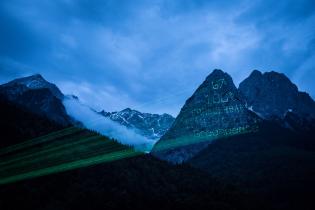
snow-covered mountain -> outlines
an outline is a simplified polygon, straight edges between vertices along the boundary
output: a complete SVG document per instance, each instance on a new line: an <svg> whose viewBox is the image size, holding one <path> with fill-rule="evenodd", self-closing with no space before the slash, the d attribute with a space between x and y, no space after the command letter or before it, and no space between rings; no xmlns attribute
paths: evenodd
<svg viewBox="0 0 315 210"><path fill-rule="evenodd" d="M129 128L135 129L138 133L150 139L158 139L163 136L173 123L175 118L168 114L166 114L158 115L160 114L143 113L136 110L133 110L129 108L124 109L124 110L116 112L108 112L102 111L98 113L116 122Z"/></svg>

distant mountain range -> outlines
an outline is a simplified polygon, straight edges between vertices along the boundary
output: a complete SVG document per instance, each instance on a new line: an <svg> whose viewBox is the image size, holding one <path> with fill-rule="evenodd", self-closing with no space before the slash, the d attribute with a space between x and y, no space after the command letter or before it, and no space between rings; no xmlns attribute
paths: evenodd
<svg viewBox="0 0 315 210"><path fill-rule="evenodd" d="M136 129L138 133L148 138L153 139L158 139L165 134L174 121L174 117L168 114L164 114L160 115L158 114L142 113L136 110L134 110L127 108L123 110L118 112L105 112L104 110L98 113L116 122L129 128Z"/></svg>

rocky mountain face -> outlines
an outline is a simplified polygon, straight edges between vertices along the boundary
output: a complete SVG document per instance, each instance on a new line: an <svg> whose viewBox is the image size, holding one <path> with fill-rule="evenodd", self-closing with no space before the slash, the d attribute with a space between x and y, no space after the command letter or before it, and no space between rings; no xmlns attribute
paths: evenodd
<svg viewBox="0 0 315 210"><path fill-rule="evenodd" d="M62 103L64 96L61 92L57 87L57 86L46 81L41 75L37 74L32 76L16 79L0 86L0 94L11 102L20 106L32 112L46 117L51 120L56 122L64 126L70 125L72 121L70 117L68 116Z"/></svg>
<svg viewBox="0 0 315 210"><path fill-rule="evenodd" d="M57 98L59 99L63 99L64 95L62 93L55 84L53 84L47 81L39 74L35 74L30 76L16 79L9 82L5 84L1 85L1 89L4 89L10 99L13 99L17 97L26 91L30 90L45 89L49 89L52 94L53 95Z"/></svg>
<svg viewBox="0 0 315 210"><path fill-rule="evenodd" d="M129 108L124 109L124 110L116 112L108 112L102 111L98 113L102 114L102 115L109 118L114 121L129 128L134 129L140 134L148 138L153 139L158 139L165 134L170 127L174 121L174 117L168 114L163 114L161 115L157 114L143 113L136 110L133 110Z"/></svg>
<svg viewBox="0 0 315 210"><path fill-rule="evenodd" d="M294 113L300 116L315 118L315 103L311 97L307 93L298 91L298 87L294 84L283 74L272 71L272 72L261 73L260 71L254 70L250 75L250 76L240 83L239 90L246 102L247 107L249 107L261 116L268 119L273 117L284 118L288 112Z"/></svg>
<svg viewBox="0 0 315 210"><path fill-rule="evenodd" d="M307 124L313 124L315 117L315 103L311 97L307 93L298 91L298 87L294 84L283 74L275 72L270 72L262 73L254 69L250 76L240 83L239 90L246 103L247 107L252 110L264 119L277 121L287 127L295 129L308 128Z"/></svg>
<svg viewBox="0 0 315 210"><path fill-rule="evenodd" d="M244 101L239 94L238 91L229 75L220 70L214 70L198 88L195 92L186 102L169 131L162 137L154 147L152 153L162 159L177 163L180 163L191 158L207 146L213 139L242 133L255 131L257 129L255 125L259 119L254 113L246 109Z"/></svg>

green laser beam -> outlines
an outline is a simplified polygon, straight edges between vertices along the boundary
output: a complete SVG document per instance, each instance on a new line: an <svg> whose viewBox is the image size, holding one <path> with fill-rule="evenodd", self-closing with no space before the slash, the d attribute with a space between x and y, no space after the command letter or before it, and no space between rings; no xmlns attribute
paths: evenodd
<svg viewBox="0 0 315 210"><path fill-rule="evenodd" d="M88 145L82 145L80 148L76 147L74 149L70 150L63 150L57 153L52 153L48 155L42 156L36 159L29 159L23 160L20 162L15 163L17 164L12 164L1 168L0 171L6 171L13 168L21 168L26 166L29 165L33 166L35 163L39 164L44 161L45 166L50 164L49 160L50 161L54 164L61 162L61 163L65 161L63 160L76 159L83 158L90 155L97 155L100 153L106 153L114 151L121 150L122 149L120 145L114 144L105 143L100 144L99 142L92 142ZM34 169L32 168L26 168L29 169ZM69 158L69 155L73 155L71 156ZM75 153L75 155L72 154Z"/></svg>
<svg viewBox="0 0 315 210"><path fill-rule="evenodd" d="M55 166L29 172L8 177L0 180L0 184L6 184L31 178L36 177L42 176L50 174L55 173L66 171L89 166L102 163L116 160L124 158L131 157L139 155L144 153L135 152L133 149L131 149L124 151L120 151L89 158L81 160L65 163Z"/></svg>
<svg viewBox="0 0 315 210"><path fill-rule="evenodd" d="M40 158L45 155L45 158L49 158L50 157L49 154L56 156L57 155L53 152L56 152L63 149L67 151L63 152L63 154L65 154L73 152L73 148L72 150L71 147L78 146L81 144L86 143L81 141L75 142L68 144L60 145L60 146L47 149L43 150L33 154L31 154L24 156L19 156L15 158L12 158L12 159L5 162L1 162L0 164L1 168L0 170L8 168L6 165L12 166L12 163L16 162L20 162L22 159L24 164L26 162L34 162L34 160L38 160L35 158ZM99 138L101 138L97 136L94 136L84 139L84 141L93 140L95 140ZM94 144L99 144L99 142L91 142Z"/></svg>
<svg viewBox="0 0 315 210"><path fill-rule="evenodd" d="M66 162L73 161L77 161L78 160L96 156L101 155L107 154L112 152L123 151L120 147L119 151L118 148L114 147L113 148L105 150L99 150L95 152L92 151L87 154L81 155L79 157L75 156L72 158L67 158L67 161L63 158L58 160L53 159L49 160L51 161L43 160L44 166L40 165L40 163L39 161L35 161L35 166L33 162L32 164L31 162L30 167L24 166L19 166L10 170L6 170L7 174L7 176L12 176L12 174L19 174L27 172L41 169L62 164ZM6 175L4 174L2 173L2 175Z"/></svg>
<svg viewBox="0 0 315 210"><path fill-rule="evenodd" d="M44 155L50 152L55 152L62 149L71 149L71 147L76 146L81 144L86 143L86 141L94 140L100 138L99 136L92 136L78 140L78 141L75 142L65 142L64 144L60 145L50 145L46 147L36 149L39 151L26 152L28 153L20 154L14 158L11 157L7 158L9 160L2 160L0 163L1 168L5 165L11 164L18 161L25 159L32 159L36 158L36 156L40 155Z"/></svg>
<svg viewBox="0 0 315 210"><path fill-rule="evenodd" d="M20 160L24 158L30 157L38 153L40 153L46 151L51 148L50 152L51 151L59 149L57 148L68 146L72 141L72 144L82 143L80 138L79 141L77 136L73 136L73 137L60 140L49 144L50 145L45 145L44 147L40 147L32 148L22 152L20 152L16 158L12 157L12 155L8 157L4 158L1 159L0 166L4 165ZM84 138L92 137L91 134Z"/></svg>
<svg viewBox="0 0 315 210"><path fill-rule="evenodd" d="M38 144L47 142L53 140L54 140L57 138L64 137L64 136L72 134L81 130L83 129L75 127L71 127L69 128L63 129L49 134L32 139L25 141L21 143L10 146L3 148L0 149L0 155L3 155L9 153L14 152L18 150L24 149Z"/></svg>

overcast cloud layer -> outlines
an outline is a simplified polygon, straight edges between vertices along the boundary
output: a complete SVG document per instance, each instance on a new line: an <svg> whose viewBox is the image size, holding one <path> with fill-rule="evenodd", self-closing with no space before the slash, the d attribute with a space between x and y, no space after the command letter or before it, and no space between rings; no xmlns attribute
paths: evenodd
<svg viewBox="0 0 315 210"><path fill-rule="evenodd" d="M222 1L154 0L143 1L95 0L5 0L0 3L0 81L2 83L15 78L40 72L46 79L57 84L64 93L77 95L85 103L98 110L104 109L108 111L118 110L128 107L147 112L177 114L184 102L214 68L219 68L231 74L237 86L254 68L263 71L273 70L285 73L301 90L309 92L314 99L315 93L314 83L315 73L315 1L309 0Z"/></svg>

